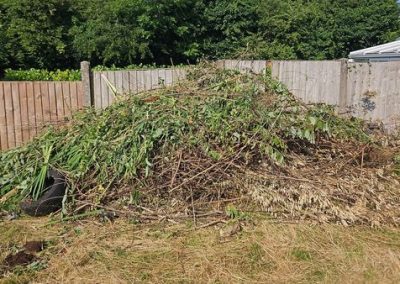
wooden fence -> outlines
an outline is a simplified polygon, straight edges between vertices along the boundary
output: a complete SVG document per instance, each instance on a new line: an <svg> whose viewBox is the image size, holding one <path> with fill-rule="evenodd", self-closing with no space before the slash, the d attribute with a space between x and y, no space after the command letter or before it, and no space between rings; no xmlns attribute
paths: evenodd
<svg viewBox="0 0 400 284"><path fill-rule="evenodd" d="M285 84L296 97L307 103L324 103L337 106L338 112L344 114L354 116L368 121L381 122L388 132L392 132L400 128L400 62L351 63L346 60L322 61L254 61L225 60L218 63L225 68L232 68L259 73L267 67L271 68L273 77Z"/></svg>
<svg viewBox="0 0 400 284"><path fill-rule="evenodd" d="M114 86L119 94L126 94L124 93L136 94L145 91L159 88L163 86L170 86L182 79L185 78L185 69L181 68L173 68L169 69L134 70L130 71L113 71L99 72L97 71L93 72L93 95L92 93L93 101L93 105L98 109L104 108L112 104L114 97L113 92L107 82Z"/></svg>
<svg viewBox="0 0 400 284"><path fill-rule="evenodd" d="M3 150L19 146L25 142L30 140L40 132L45 126L65 123L72 113L83 107L83 97L82 84L80 81L76 82L16 82L0 81L0 149Z"/></svg>
<svg viewBox="0 0 400 284"><path fill-rule="evenodd" d="M135 94L148 90L172 85L186 77L186 70L182 68L142 70L112 71L90 71L89 62L81 62L82 81L76 82L0 82L0 149L4 150L18 146L31 139L46 125L64 124L73 112L85 106L93 106L99 110L112 104L114 96L111 86L115 87L118 93L130 93ZM383 122L389 132L400 126L400 62L352 63L345 61L272 61L258 60L252 61L222 60L217 62L220 67L227 68L233 68L260 73L267 68L271 68L273 76L285 84L294 95L307 103L325 103L337 106L339 111L368 120Z"/></svg>

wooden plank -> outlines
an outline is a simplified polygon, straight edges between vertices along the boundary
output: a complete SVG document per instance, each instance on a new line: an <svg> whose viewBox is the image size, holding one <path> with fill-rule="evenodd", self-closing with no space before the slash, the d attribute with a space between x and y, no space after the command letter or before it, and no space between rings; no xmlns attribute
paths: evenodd
<svg viewBox="0 0 400 284"><path fill-rule="evenodd" d="M62 122L64 121L65 117L64 107L63 92L62 83L60 82L56 82L55 85L55 93L57 100L56 98L57 117L57 121L61 123Z"/></svg>
<svg viewBox="0 0 400 284"><path fill-rule="evenodd" d="M176 85L175 84L178 80L177 71L178 70L174 67L171 68L172 74L172 85Z"/></svg>
<svg viewBox="0 0 400 284"><path fill-rule="evenodd" d="M28 108L29 128L29 136L31 140L37 133L36 126L36 118L35 101L34 86L33 82L27 82L26 85L27 92Z"/></svg>
<svg viewBox="0 0 400 284"><path fill-rule="evenodd" d="M56 94L55 83L53 82L48 82L49 103L50 113L49 111L50 117L50 121L52 124L56 124L58 120L57 109L57 98Z"/></svg>
<svg viewBox="0 0 400 284"><path fill-rule="evenodd" d="M19 84L20 102L21 112L22 140L23 143L28 141L30 140L29 127L29 119L28 108L27 89L26 82L20 82Z"/></svg>
<svg viewBox="0 0 400 284"><path fill-rule="evenodd" d="M4 83L0 82L0 148L1 150L5 150L9 148L8 145L8 139L7 126L6 111L5 100Z"/></svg>
<svg viewBox="0 0 400 284"><path fill-rule="evenodd" d="M267 62L264 60L257 60L255 66L255 72L258 74L262 74L263 70L265 70L267 65Z"/></svg>
<svg viewBox="0 0 400 284"><path fill-rule="evenodd" d="M94 94L93 92L94 98L94 105L95 109L101 109L102 104L101 103L102 82L101 73L99 72L95 72L93 73L93 77L94 83L93 81L94 90Z"/></svg>
<svg viewBox="0 0 400 284"><path fill-rule="evenodd" d="M158 72L158 78L159 86L161 87L165 87L166 85L166 78L165 69L159 69Z"/></svg>
<svg viewBox="0 0 400 284"><path fill-rule="evenodd" d="M124 94L126 94L130 93L130 83L129 79L130 81L129 71L123 71L122 74L122 89Z"/></svg>
<svg viewBox="0 0 400 284"><path fill-rule="evenodd" d="M173 82L173 70L169 69L166 69L165 72L165 85L168 86L172 86Z"/></svg>
<svg viewBox="0 0 400 284"><path fill-rule="evenodd" d="M307 95L307 90L310 90L310 93L315 87L315 78L312 77L312 75L307 76L307 62L305 61L296 61L297 70L296 77L297 81L296 86L296 91L295 93L302 101L307 102L311 102L313 99L313 95L311 92L309 99L306 100L305 98L308 94Z"/></svg>
<svg viewBox="0 0 400 284"><path fill-rule="evenodd" d="M75 82L69 82L70 87L71 103L71 109L72 113L76 112L78 109L78 95L77 91L76 84Z"/></svg>
<svg viewBox="0 0 400 284"><path fill-rule="evenodd" d="M244 60L242 61L241 62L240 69L246 72L247 73L254 72L254 70L253 61L251 60Z"/></svg>
<svg viewBox="0 0 400 284"><path fill-rule="evenodd" d="M103 109L107 107L108 105L109 88L109 87L105 79L109 80L108 76L108 72L105 71L101 73L101 94L100 98L101 104L101 109Z"/></svg>
<svg viewBox="0 0 400 284"><path fill-rule="evenodd" d="M319 68L320 72L318 73L314 73L314 77L315 75L317 79L316 85L317 84L315 92L319 102L326 103L334 102L336 97L338 97L338 94L334 93L335 92L335 88L329 88L334 86L329 86L328 77L328 75L333 75L332 71L335 67L329 62L325 62L327 63L319 64L322 66ZM339 79L337 79L336 84L339 85L340 83Z"/></svg>
<svg viewBox="0 0 400 284"><path fill-rule="evenodd" d="M177 72L177 68L173 68L171 69L172 73L172 85L175 85L179 80L178 74Z"/></svg>
<svg viewBox="0 0 400 284"><path fill-rule="evenodd" d="M225 68L228 69L234 69L234 64L233 60L225 60Z"/></svg>
<svg viewBox="0 0 400 284"><path fill-rule="evenodd" d="M108 85L106 80L103 78L106 78L110 83L112 82L112 78L110 78L110 72L102 72L102 76L101 97L101 103L102 109L106 108L109 104L108 102L111 95L111 91Z"/></svg>
<svg viewBox="0 0 400 284"><path fill-rule="evenodd" d="M14 122L13 105L13 99L11 89L11 83L9 82L4 82L4 91L5 103L6 117L7 123L8 143L8 148L12 148L16 146L15 135L15 126Z"/></svg>
<svg viewBox="0 0 400 284"><path fill-rule="evenodd" d="M392 109L391 111L389 131L393 132L397 129L396 128L400 127L400 114L398 110L400 109L400 75L400 66L396 64L396 72L394 75L394 83L395 81L393 88L392 102L390 102L390 105Z"/></svg>
<svg viewBox="0 0 400 284"><path fill-rule="evenodd" d="M105 108L108 104L109 88L104 78L107 78L108 80L107 72L102 72L101 74L100 95L100 99L99 99L101 103L101 109Z"/></svg>
<svg viewBox="0 0 400 284"><path fill-rule="evenodd" d="M64 112L64 116L70 118L71 116L72 109L71 106L71 97L70 88L69 82L62 82L62 90L63 98Z"/></svg>
<svg viewBox="0 0 400 284"><path fill-rule="evenodd" d="M144 89L147 90L151 90L152 88L152 74L151 70L145 70L144 73Z"/></svg>
<svg viewBox="0 0 400 284"><path fill-rule="evenodd" d="M43 125L43 120L44 122L43 115L42 99L41 88L41 82L35 82L33 83L34 89L34 94L35 102L34 100L35 108L35 118L36 123L35 126L37 134L40 132Z"/></svg>
<svg viewBox="0 0 400 284"><path fill-rule="evenodd" d="M156 69L152 70L151 71L151 82L152 86L151 87L152 89L156 89L160 87L159 84L158 70Z"/></svg>
<svg viewBox="0 0 400 284"><path fill-rule="evenodd" d="M48 82L42 82L40 83L41 89L42 99L43 117L43 121L45 125L49 123L51 119L50 111L50 107L49 90Z"/></svg>
<svg viewBox="0 0 400 284"><path fill-rule="evenodd" d="M180 80L180 68L175 68L171 69L173 70L173 85L177 84Z"/></svg>
<svg viewBox="0 0 400 284"><path fill-rule="evenodd" d="M145 90L144 77L144 71L140 70L138 70L137 73L137 89L138 93L143 92Z"/></svg>
<svg viewBox="0 0 400 284"><path fill-rule="evenodd" d="M232 62L233 68L231 69L241 70L239 69L240 67L240 60L231 60Z"/></svg>
<svg viewBox="0 0 400 284"><path fill-rule="evenodd" d="M330 73L330 69L334 67L327 62L325 63L319 62L306 63L311 67L308 69L306 75L310 74L313 81L313 86L312 90L309 90L313 93L314 101L317 103L328 103L327 99L332 98L333 93L335 89L329 89L327 79L327 74ZM308 89L306 89L306 93L309 93ZM336 84L340 84L338 80ZM338 94L333 94L336 95Z"/></svg>
<svg viewBox="0 0 400 284"><path fill-rule="evenodd" d="M109 80L112 86L116 87L117 91L117 94L120 90L115 86L117 85L116 80L116 71L110 71L108 72L107 73L107 77ZM114 96L115 96L111 89L108 86L107 88L108 92L106 93L108 94L106 98L106 107L110 106L114 100Z"/></svg>
<svg viewBox="0 0 400 284"><path fill-rule="evenodd" d="M115 71L114 74L115 82L115 86L118 92L119 93L123 94L124 93L123 82L123 72L125 71Z"/></svg>
<svg viewBox="0 0 400 284"><path fill-rule="evenodd" d="M75 82L74 81L77 92L78 106L79 111L81 109L83 109L84 105L84 90L83 83L81 82Z"/></svg>
<svg viewBox="0 0 400 284"><path fill-rule="evenodd" d="M133 71L129 71L129 80L130 86L129 84L129 89L132 94L137 94L138 92L137 75L137 71L135 70Z"/></svg>
<svg viewBox="0 0 400 284"><path fill-rule="evenodd" d="M19 86L19 82L13 82L11 83L12 95L13 107L14 121L15 141L17 147L22 145L22 133L21 114L20 101Z"/></svg>
<svg viewBox="0 0 400 284"><path fill-rule="evenodd" d="M376 103L375 107L370 113L370 117L374 120L380 120L384 121L387 117L387 107L386 107L388 100L388 96L390 96L390 90L393 83L394 79L391 75L391 70L390 63L386 63L378 64L380 63L375 63L371 65L371 70L369 73L369 81L371 82L370 91L375 91L377 95L371 99ZM375 84L379 81L379 85Z"/></svg>

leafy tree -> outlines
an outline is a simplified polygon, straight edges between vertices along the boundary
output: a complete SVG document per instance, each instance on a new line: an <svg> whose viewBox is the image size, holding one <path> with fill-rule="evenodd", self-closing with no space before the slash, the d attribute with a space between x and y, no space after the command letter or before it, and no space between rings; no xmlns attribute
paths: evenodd
<svg viewBox="0 0 400 284"><path fill-rule="evenodd" d="M201 25L201 18L202 2L195 0L161 0L157 1L143 0L111 0L106 2L98 0L87 0L82 2L87 8L83 10L80 19L76 18L72 33L74 37L74 46L78 53L79 57L88 58L98 64L114 64L122 66L141 62L145 63L154 62L163 64L170 63L170 57L179 62L199 56L199 45L196 41L196 36Z"/></svg>
<svg viewBox="0 0 400 284"><path fill-rule="evenodd" d="M395 0L193 0L17 0L0 0L0 68L76 68L80 60L90 60L93 64L124 66L143 63L169 64L173 60L176 64L195 60L201 57L213 58L234 57L262 59L331 59L345 57L350 51L383 43L397 38L400 34L399 7Z"/></svg>
<svg viewBox="0 0 400 284"><path fill-rule="evenodd" d="M2 38L5 42L0 53L6 53L12 67L18 67L25 68L33 66L43 68L49 68L64 67L68 65L74 65L70 61L69 47L71 39L68 35L70 24L71 15L74 11L70 5L70 1L64 0L48 0L44 1L40 0L1 0L0 11L0 26L2 30Z"/></svg>
<svg viewBox="0 0 400 284"><path fill-rule="evenodd" d="M264 58L301 59L329 59L346 57L350 51L375 45L394 39L399 33L399 9L395 0L339 0L335 1L325 0L264 0L260 5L258 10L260 19L261 43L259 50L259 55Z"/></svg>
<svg viewBox="0 0 400 284"><path fill-rule="evenodd" d="M261 1L255 0L213 0L206 1L207 7L204 13L205 17L202 47L204 54L213 58L229 57L236 53L244 54L247 46L253 41L253 37L256 37L259 29L259 17L257 13L258 3Z"/></svg>
<svg viewBox="0 0 400 284"><path fill-rule="evenodd" d="M350 51L372 46L394 40L400 35L399 7L395 0L336 0L328 12L334 15L333 39L336 43L335 53L328 58L335 58L346 57Z"/></svg>

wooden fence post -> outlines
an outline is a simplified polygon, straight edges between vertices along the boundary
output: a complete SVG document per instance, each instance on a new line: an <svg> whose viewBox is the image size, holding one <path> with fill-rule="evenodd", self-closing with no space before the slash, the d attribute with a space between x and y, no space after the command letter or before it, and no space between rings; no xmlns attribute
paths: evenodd
<svg viewBox="0 0 400 284"><path fill-rule="evenodd" d="M87 107L93 106L93 98L92 81L92 77L90 69L90 62L86 61L82 61L84 62L81 62L81 75L83 91L84 99L84 106Z"/></svg>

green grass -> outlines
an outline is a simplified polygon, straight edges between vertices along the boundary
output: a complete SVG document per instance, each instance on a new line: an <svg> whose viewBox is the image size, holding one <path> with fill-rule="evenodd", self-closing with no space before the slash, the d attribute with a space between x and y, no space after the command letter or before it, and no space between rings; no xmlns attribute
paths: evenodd
<svg viewBox="0 0 400 284"><path fill-rule="evenodd" d="M75 234L76 223L60 223L50 226L46 226L48 219L22 219L1 224L4 234L0 234L0 261L9 253L21 247L26 240L50 240L48 248L39 254L40 262L27 267L20 267L4 275L1 283L20 283L28 280L39 283L74 282L92 283L96 282L113 283L138 282L149 283L235 283L239 282L254 283L266 282L283 283L303 283L318 282L339 283L346 282L377 283L398 283L400 279L398 268L398 261L400 254L399 229L393 228L376 229L359 226L346 228L338 225L283 224L252 216L252 221L242 223L243 233L222 241L219 237L219 226L194 230L183 224L170 225L166 223L159 224L133 225L126 220L121 219L112 224L108 223L101 224L88 220L80 224L81 234ZM339 242L333 242L333 238L340 238Z"/></svg>
<svg viewBox="0 0 400 284"><path fill-rule="evenodd" d="M299 261L310 261L312 258L312 256L310 252L306 250L299 248L295 248L291 253L294 258Z"/></svg>

